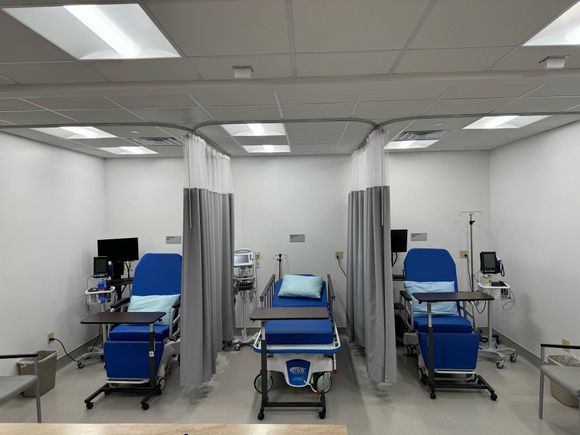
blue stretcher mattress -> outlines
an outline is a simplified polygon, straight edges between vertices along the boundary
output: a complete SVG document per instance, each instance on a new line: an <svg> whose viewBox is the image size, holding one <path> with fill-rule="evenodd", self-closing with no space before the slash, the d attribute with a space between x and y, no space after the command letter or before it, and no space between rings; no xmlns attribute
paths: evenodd
<svg viewBox="0 0 580 435"><path fill-rule="evenodd" d="M332 344L334 339L332 319L325 319L323 320L272 320L266 322L266 337L268 344L277 345L309 345ZM328 299L326 283L323 281L321 299L285 297L279 297L278 294L283 280L279 280L275 284L272 307L326 307L328 303Z"/></svg>
<svg viewBox="0 0 580 435"><path fill-rule="evenodd" d="M114 341L141 341L148 342L149 338L149 325L138 325L120 324L111 329L109 336L109 340ZM156 341L162 341L169 336L169 325L161 324L156 324L154 327Z"/></svg>

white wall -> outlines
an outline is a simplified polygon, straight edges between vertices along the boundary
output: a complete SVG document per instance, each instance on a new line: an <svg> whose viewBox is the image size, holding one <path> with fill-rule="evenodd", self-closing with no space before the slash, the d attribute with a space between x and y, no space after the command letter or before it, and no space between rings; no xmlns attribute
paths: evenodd
<svg viewBox="0 0 580 435"><path fill-rule="evenodd" d="M508 313L497 313L495 324L499 331L537 355L541 341L559 343L562 337L570 338L574 344L580 342L580 318L578 312L580 305L580 288L578 270L580 263L580 252L577 247L580 236L580 202L577 197L580 190L580 148L578 144L580 123L560 128L519 141L492 151L490 173L492 218L498 254L504 259L506 270L506 281L512 285L517 298L517 305Z"/></svg>
<svg viewBox="0 0 580 435"><path fill-rule="evenodd" d="M29 352L50 347L47 343L47 332L52 330L71 350L95 335L96 329L79 324L80 319L88 315L83 302L83 293L86 288L86 279L92 272L92 258L96 253L96 240L104 234L105 199L104 160L0 133L0 290L2 301L0 312L0 329L3 333L1 353ZM4 361L0 367L0 374L14 371L14 361Z"/></svg>
<svg viewBox="0 0 580 435"><path fill-rule="evenodd" d="M148 252L174 252L181 253L181 245L166 245L165 236L182 235L182 224L184 169L183 160L174 158L135 158L133 159L108 159L105 163L105 172L107 205L106 226L108 236L112 238L138 237L140 256Z"/></svg>

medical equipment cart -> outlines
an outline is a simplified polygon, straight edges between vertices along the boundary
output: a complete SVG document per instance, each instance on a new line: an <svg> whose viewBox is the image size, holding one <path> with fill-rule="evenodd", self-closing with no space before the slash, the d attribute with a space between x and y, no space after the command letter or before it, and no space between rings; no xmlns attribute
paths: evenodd
<svg viewBox="0 0 580 435"><path fill-rule="evenodd" d="M517 353L515 349L506 347L499 347L495 341L493 336L492 315L492 309L493 301L501 297L502 290L510 292L511 288L508 284L502 283L505 285L494 285L482 282L478 282L478 287L482 292L491 296L492 298L488 304L487 311L488 325L487 342L480 345L480 352L497 356L496 367L500 369L504 367L505 355L508 352L511 363L517 361Z"/></svg>
<svg viewBox="0 0 580 435"><path fill-rule="evenodd" d="M242 335L233 340L235 350L239 352L241 345L249 345L254 341L254 337L248 337L247 331L246 320L247 305L254 301L257 289L257 265L255 260L255 256L253 251L249 249L239 249L234 251L233 272L233 288L235 297L239 296L242 306Z"/></svg>

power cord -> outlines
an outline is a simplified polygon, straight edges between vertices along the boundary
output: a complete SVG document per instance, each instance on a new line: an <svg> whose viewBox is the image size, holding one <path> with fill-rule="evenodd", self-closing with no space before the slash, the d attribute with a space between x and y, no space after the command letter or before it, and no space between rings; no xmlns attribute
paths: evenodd
<svg viewBox="0 0 580 435"><path fill-rule="evenodd" d="M79 362L69 354L64 345L59 339L55 338L50 338L49 341L57 341L61 346L66 355L74 362L77 363ZM96 345L96 342L95 343Z"/></svg>
<svg viewBox="0 0 580 435"><path fill-rule="evenodd" d="M341 260L339 256L336 256L336 259L339 267L341 271L345 277L346 278L347 278L347 274L344 269L342 265L342 264Z"/></svg>

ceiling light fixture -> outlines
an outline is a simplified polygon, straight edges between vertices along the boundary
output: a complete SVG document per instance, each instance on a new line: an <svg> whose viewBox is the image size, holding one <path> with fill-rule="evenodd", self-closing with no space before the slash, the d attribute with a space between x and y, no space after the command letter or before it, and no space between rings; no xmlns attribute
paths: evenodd
<svg viewBox="0 0 580 435"><path fill-rule="evenodd" d="M385 149L390 150L400 150L417 149L426 148L439 141L437 140L396 140L388 143L385 147Z"/></svg>
<svg viewBox="0 0 580 435"><path fill-rule="evenodd" d="M541 64L543 63L546 69L562 69L565 67L566 61L568 56L548 56L540 61L539 63Z"/></svg>
<svg viewBox="0 0 580 435"><path fill-rule="evenodd" d="M251 79L253 74L253 68L250 66L232 66L233 70L234 78L237 79Z"/></svg>
<svg viewBox="0 0 580 435"><path fill-rule="evenodd" d="M286 134L284 124L280 123L251 123L247 124L223 124L222 127L232 136L285 136Z"/></svg>
<svg viewBox="0 0 580 435"><path fill-rule="evenodd" d="M91 139L112 138L116 138L116 136L94 127L76 126L64 126L62 127L56 127L34 128L32 129L36 131L54 136L64 139Z"/></svg>
<svg viewBox="0 0 580 435"><path fill-rule="evenodd" d="M141 7L137 4L103 4L95 5L78 5L4 8L2 10L51 42L78 59L134 59L179 57L178 53Z"/></svg>
<svg viewBox="0 0 580 435"><path fill-rule="evenodd" d="M499 116L485 116L462 128L465 129L509 129L520 128L532 124L548 117L549 116L542 116L538 115L530 116L506 115Z"/></svg>
<svg viewBox="0 0 580 435"><path fill-rule="evenodd" d="M242 147L249 153L281 153L290 152L291 150L289 145L247 145Z"/></svg>
<svg viewBox="0 0 580 435"><path fill-rule="evenodd" d="M113 154L120 155L141 155L154 154L158 154L157 152L145 147L141 146L123 146L121 147L107 147L99 148L100 150L108 152Z"/></svg>
<svg viewBox="0 0 580 435"><path fill-rule="evenodd" d="M525 43L524 46L550 46L573 45L580 45L580 2L576 2L573 6L568 9Z"/></svg>

